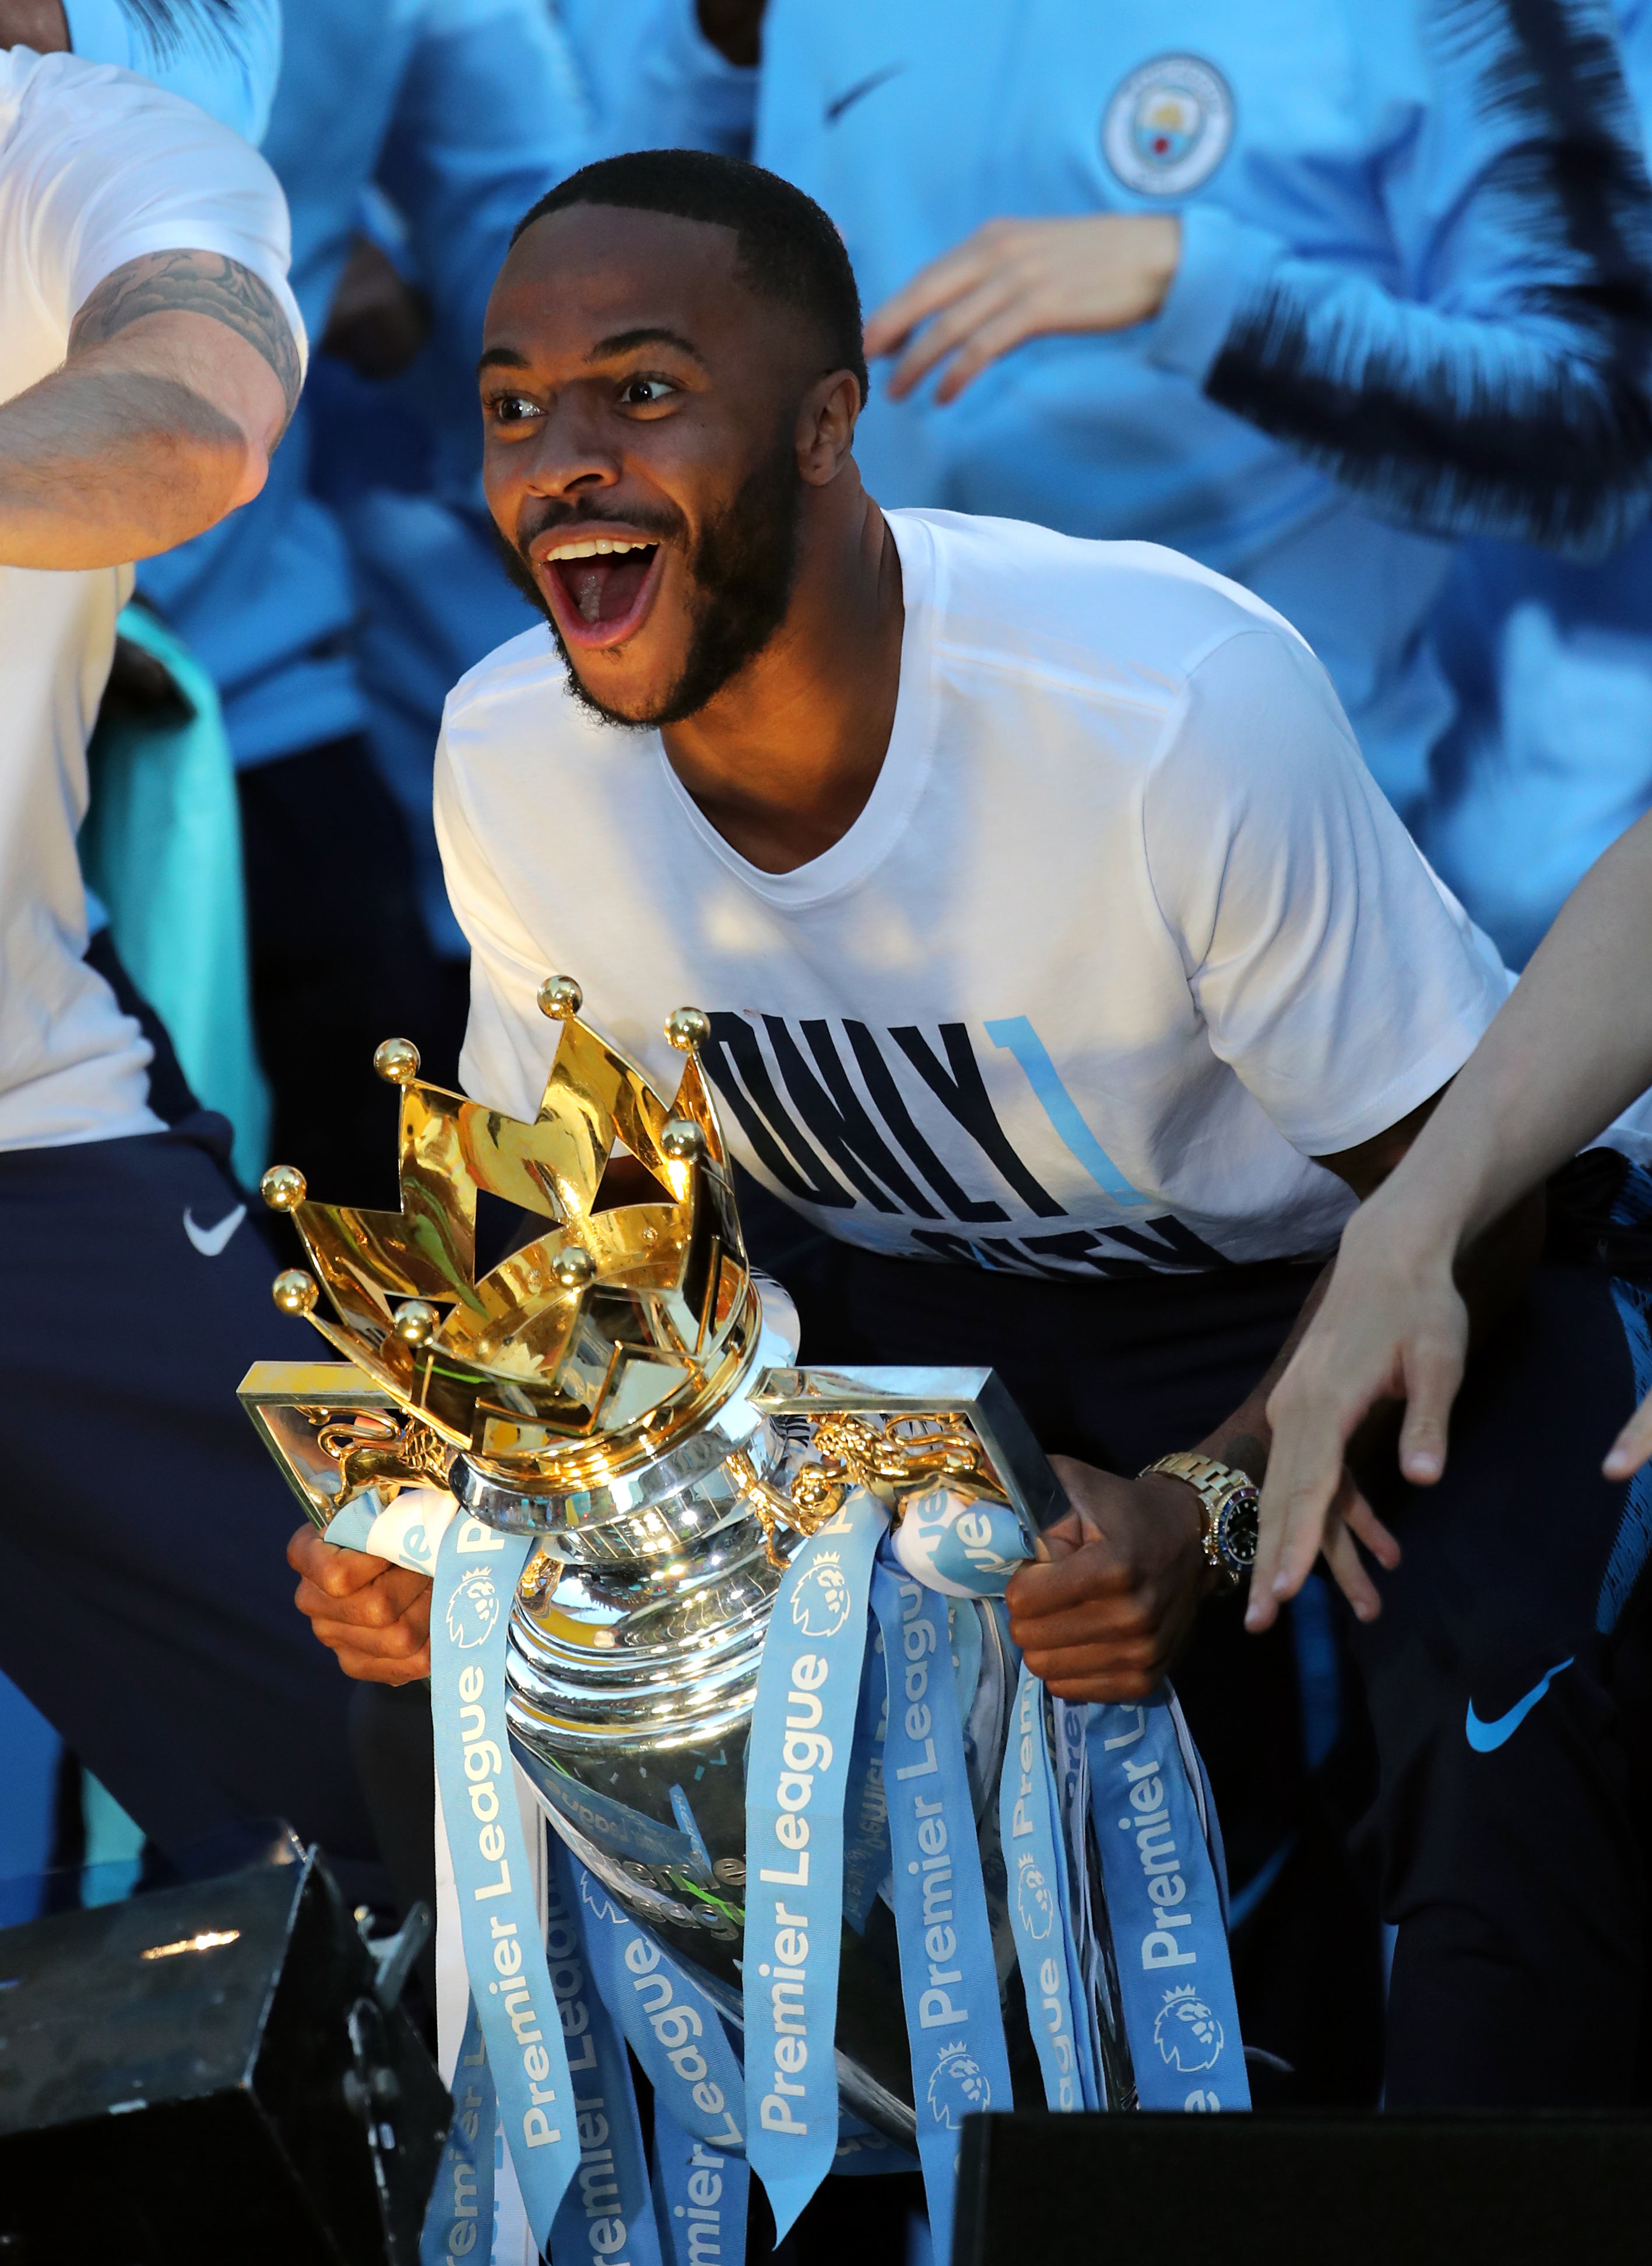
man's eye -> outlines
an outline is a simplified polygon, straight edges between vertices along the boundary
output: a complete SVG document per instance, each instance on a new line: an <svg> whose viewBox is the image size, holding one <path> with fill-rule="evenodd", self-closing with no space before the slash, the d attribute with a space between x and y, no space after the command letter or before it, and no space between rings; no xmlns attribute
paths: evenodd
<svg viewBox="0 0 1652 2266"><path fill-rule="evenodd" d="M622 406L653 406L669 398L676 390L669 381L662 377L640 376L626 380L622 386L619 397Z"/></svg>
<svg viewBox="0 0 1652 2266"><path fill-rule="evenodd" d="M507 425L527 421L539 413L537 405L527 397L517 393L504 393L493 396L487 403L488 413L495 423Z"/></svg>

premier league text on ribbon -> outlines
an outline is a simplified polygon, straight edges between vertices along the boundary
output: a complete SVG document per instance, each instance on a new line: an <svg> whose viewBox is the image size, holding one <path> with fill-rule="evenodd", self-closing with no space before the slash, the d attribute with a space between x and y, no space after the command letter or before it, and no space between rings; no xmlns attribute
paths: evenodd
<svg viewBox="0 0 1652 2266"><path fill-rule="evenodd" d="M509 1895L512 1883L501 1814L500 1782L507 1768L497 1740L488 1735L484 1670L472 1663L461 1670L457 1684L464 1764L479 1855L486 1867L498 1866L497 1878L479 1881L471 1891L477 1901ZM545 2111L558 2099L550 2058L545 2048L541 2011L534 2006L531 1989L523 1971L523 1955L516 1923L496 1916L491 1919L492 1957L498 1977L487 1987L501 1999L519 2049L531 2105L523 2118L523 2139L529 2148L559 2143L562 2131L551 2125ZM514 1789L506 1780L507 1796L514 1800Z"/></svg>
<svg viewBox="0 0 1652 2266"><path fill-rule="evenodd" d="M1197 1948L1192 1939L1178 1939L1175 1931L1191 1927L1192 1912L1175 1909L1187 1902L1188 1884L1166 1803L1164 1779L1159 1761L1152 1758L1135 1763L1121 1758L1129 1810L1117 1820L1119 1830L1133 1835L1148 1897L1154 1907L1153 1926L1142 1938L1138 1954L1144 1971L1194 1965L1197 1961ZM1139 1730L1107 1738L1104 1746L1111 1751L1144 1736Z"/></svg>
<svg viewBox="0 0 1652 2266"><path fill-rule="evenodd" d="M820 1694L830 1673L830 1663L824 1654L803 1653L793 1660L786 1694L782 1758L786 1766L777 1783L774 1836L786 1861L758 1869L760 1884L806 1890L809 1878L809 1808L816 1773L831 1767L832 1743L820 1729L824 1707ZM759 1967L759 1975L770 1978L773 2027L773 2089L760 2101L760 2122L766 2131L806 2133L808 2122L796 2118L791 2104L806 2094L800 2077L808 2058L807 2007L808 1912L791 1912L781 1896L774 1898L771 1960Z"/></svg>
<svg viewBox="0 0 1652 2266"><path fill-rule="evenodd" d="M509 1609L530 1539L506 1535L464 1517L450 1524L440 1542L431 1624L433 1719L442 1808L451 1848L467 1970L498 2095L500 2113L533 2232L543 2246L580 2153L567 2114L568 2077L512 1772L505 1717L505 1665Z"/></svg>
<svg viewBox="0 0 1652 2266"><path fill-rule="evenodd" d="M928 1695L932 1665L937 1651L937 1628L922 1612L925 1592L915 1581L899 1584L903 1604L902 1646L904 1657L902 1690L905 1703L903 1727L908 1739L925 1749L920 1759L895 1768L894 1802L908 1801L917 1849L928 1981L918 1995L918 2020L923 2029L952 2025L969 2020L969 2007L954 2005L950 1993L963 1984L962 1970L950 1964L957 1951L954 1919L954 1854L950 1848L943 1802L920 1784L903 1793L906 1782L934 1779L939 1772ZM892 1693L896 1663L889 1662Z"/></svg>

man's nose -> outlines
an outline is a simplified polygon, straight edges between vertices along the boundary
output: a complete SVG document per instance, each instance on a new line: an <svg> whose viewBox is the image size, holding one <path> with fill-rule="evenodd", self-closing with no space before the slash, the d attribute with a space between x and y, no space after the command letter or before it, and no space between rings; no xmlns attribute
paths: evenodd
<svg viewBox="0 0 1652 2266"><path fill-rule="evenodd" d="M610 487L618 482L622 469L619 450L602 431L602 423L591 406L581 400L574 388L549 406L531 450L525 484L530 492L554 497Z"/></svg>

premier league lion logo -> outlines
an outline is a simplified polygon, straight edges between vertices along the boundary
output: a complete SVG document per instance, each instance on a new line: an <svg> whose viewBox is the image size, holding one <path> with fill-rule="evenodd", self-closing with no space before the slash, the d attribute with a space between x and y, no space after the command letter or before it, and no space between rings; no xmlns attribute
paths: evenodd
<svg viewBox="0 0 1652 2266"><path fill-rule="evenodd" d="M1168 1990L1154 2026L1154 2040L1164 2060L1181 2073L1188 2074L1213 2068L1223 2050L1225 2036L1219 2021L1190 1985Z"/></svg>
<svg viewBox="0 0 1652 2266"><path fill-rule="evenodd" d="M944 2045L926 2089L929 2105L936 2124L956 2130L967 2114L985 2110L990 2104L990 2087L987 2077L963 2044Z"/></svg>
<svg viewBox="0 0 1652 2266"><path fill-rule="evenodd" d="M792 1619L794 1626L805 1635L817 1640L832 1637L846 1624L851 1608L851 1590L836 1553L828 1552L816 1559L800 1578L792 1599Z"/></svg>
<svg viewBox="0 0 1652 2266"><path fill-rule="evenodd" d="M1018 1913L1027 1936L1038 1941L1049 1937L1054 1922L1055 1906L1051 1890L1032 1854L1024 1852L1019 1855L1016 1895Z"/></svg>
<svg viewBox="0 0 1652 2266"><path fill-rule="evenodd" d="M449 1637L457 1648L473 1648L486 1641L500 1618L501 1600L491 1568L480 1564L469 1569L450 1596L446 1617Z"/></svg>

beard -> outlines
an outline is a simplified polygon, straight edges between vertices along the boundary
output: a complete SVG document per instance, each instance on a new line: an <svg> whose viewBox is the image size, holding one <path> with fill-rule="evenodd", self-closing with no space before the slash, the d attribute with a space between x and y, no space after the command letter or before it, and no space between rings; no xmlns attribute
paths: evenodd
<svg viewBox="0 0 1652 2266"><path fill-rule="evenodd" d="M785 618L795 578L802 488L788 420L784 437L749 471L731 501L707 523L689 563L693 587L690 647L679 675L662 698L645 714L625 713L605 704L583 681L529 559L527 547L560 517L589 523L594 515L570 509L550 514L515 544L493 529L508 575L545 618L567 667L568 691L590 714L605 722L633 730L654 730L694 716L768 645ZM627 516L625 526L665 538L682 530L680 514Z"/></svg>

